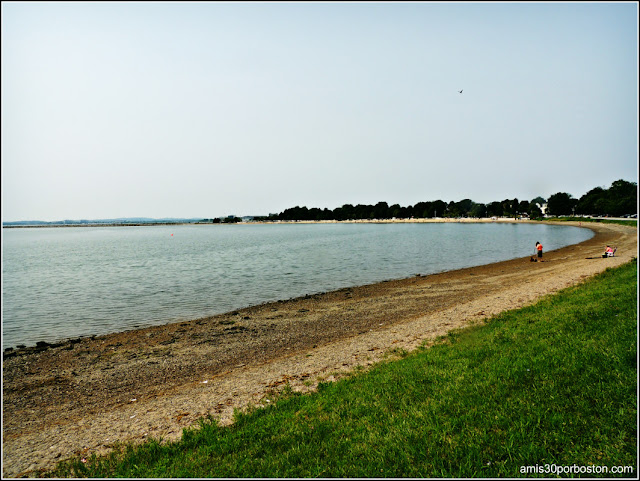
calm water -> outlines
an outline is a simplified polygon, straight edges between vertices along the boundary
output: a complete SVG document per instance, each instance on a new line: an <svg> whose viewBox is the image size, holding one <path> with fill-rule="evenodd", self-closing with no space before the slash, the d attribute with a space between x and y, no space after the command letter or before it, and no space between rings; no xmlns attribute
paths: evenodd
<svg viewBox="0 0 640 481"><path fill-rule="evenodd" d="M444 224L303 224L271 225L216 225L3 229L3 348L34 344L41 339L50 342L79 336L96 335L216 314L261 303L385 280L434 273L530 255L536 241L541 241L547 251L586 240L593 235L590 230L571 227L534 224Z"/></svg>

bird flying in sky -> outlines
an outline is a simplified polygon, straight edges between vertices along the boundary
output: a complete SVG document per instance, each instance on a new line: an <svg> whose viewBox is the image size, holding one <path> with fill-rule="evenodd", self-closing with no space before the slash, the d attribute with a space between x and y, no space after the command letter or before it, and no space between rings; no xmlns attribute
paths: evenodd
<svg viewBox="0 0 640 481"><path fill-rule="evenodd" d="M464 91L462 90L461 90L457 92L461 93L460 94Z"/></svg>

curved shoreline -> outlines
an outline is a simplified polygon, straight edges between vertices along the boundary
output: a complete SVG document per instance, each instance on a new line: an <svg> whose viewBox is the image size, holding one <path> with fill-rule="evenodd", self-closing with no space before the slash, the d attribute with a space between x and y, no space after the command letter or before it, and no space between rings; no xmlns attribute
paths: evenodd
<svg viewBox="0 0 640 481"><path fill-rule="evenodd" d="M285 299L289 300L307 295L327 292L342 288L376 283L391 279L397 280L420 274L424 276L469 266L476 262L491 263L509 260L511 255L522 256L528 254L530 250L520 247L521 253L515 252L508 255L495 249L493 259L466 261L464 252L446 255L439 255L440 261L429 261L429 266L413 269L408 262L400 272L387 273L389 265L380 260L381 266L376 267L377 272L362 276L352 277L353 281L347 281L346 272L343 281L336 284L325 278L319 278L309 271L305 286L289 293L284 290L276 296L262 294L245 299L246 303L232 302L228 304L226 298L216 299L222 304L216 310L209 304L209 309L204 309L202 305L189 314L179 310L170 310L169 314L155 310L152 323L148 313L139 307L134 310L123 308L126 300L117 298L122 304L120 308L104 315L102 327L96 326L92 329L74 329L74 319L87 318L81 306L76 307L73 312L69 311L64 325L52 330L51 322L45 323L47 329L26 321L18 331L25 312L18 317L11 316L13 320L2 325L11 332L4 332L3 341L3 360L28 351L39 351L62 346L71 342L78 342L82 339L137 329L174 323L201 317L211 316ZM458 219L438 218L436 219L406 219L335 221L313 222L309 221L291 222L263 222L258 224L270 225L319 224L335 223L340 224L466 224L465 228L474 229L469 225L486 224L500 224L503 229L508 225L540 225L540 222L518 221L504 218L497 221L489 219ZM568 226L564 223L548 222L548 226L561 228L573 227L587 229L582 226ZM60 319L66 314L57 310L50 310L53 319ZM525 238L533 238L536 234L532 234L527 227L522 227ZM74 227L73 224L61 227ZM245 290L252 287L244 285ZM119 227L115 223L111 227Z"/></svg>
<svg viewBox="0 0 640 481"><path fill-rule="evenodd" d="M597 233L587 241L546 253L542 263L530 263L529 257L435 274L345 289L256 306L221 315L174 324L82 339L78 342L6 359L3 363L3 476L16 476L29 471L53 467L58 460L78 454L105 453L117 442L137 442L149 437L176 439L184 428L209 413L224 423L230 423L234 409L258 403L284 383L299 391L312 391L320 380L332 380L358 366L367 366L382 359L388 351L397 348L409 351L447 331L532 302L545 295L577 283L609 267L622 264L637 255L637 228L610 224L582 225ZM610 243L619 247L615 258L601 259L604 245Z"/></svg>

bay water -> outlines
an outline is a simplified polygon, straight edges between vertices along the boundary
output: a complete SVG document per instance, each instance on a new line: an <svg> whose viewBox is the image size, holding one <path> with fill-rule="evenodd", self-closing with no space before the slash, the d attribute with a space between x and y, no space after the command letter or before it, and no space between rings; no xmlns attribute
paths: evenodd
<svg viewBox="0 0 640 481"><path fill-rule="evenodd" d="M54 342L75 337L97 335L209 316L267 302L382 281L436 273L532 255L536 241L542 242L546 251L581 242L594 236L592 231L583 228L530 223L407 223L371 224L363 223L305 224L282 224L126 226L3 229L2 288L2 348L34 345L38 341Z"/></svg>

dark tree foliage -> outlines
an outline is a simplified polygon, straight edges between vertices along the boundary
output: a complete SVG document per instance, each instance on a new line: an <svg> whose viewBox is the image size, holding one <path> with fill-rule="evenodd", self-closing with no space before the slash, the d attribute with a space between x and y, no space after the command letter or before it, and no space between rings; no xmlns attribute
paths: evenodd
<svg viewBox="0 0 640 481"><path fill-rule="evenodd" d="M607 192L604 188L600 187L596 187L588 192L580 198L576 206L576 214L585 215L597 214L598 210L596 204L607 197Z"/></svg>
<svg viewBox="0 0 640 481"><path fill-rule="evenodd" d="M619 216L637 214L637 183L633 182L629 182L621 179L613 182L609 189L602 187L596 187L590 190L578 200L575 210L575 214L598 216Z"/></svg>
<svg viewBox="0 0 640 481"><path fill-rule="evenodd" d="M495 201L488 204L487 205L487 216L493 217L494 216L502 216L503 214L503 207L501 202Z"/></svg>
<svg viewBox="0 0 640 481"><path fill-rule="evenodd" d="M445 216L450 217L471 217L473 216L472 212L476 204L470 199L464 199L458 202L451 202L447 205L446 210Z"/></svg>
<svg viewBox="0 0 640 481"><path fill-rule="evenodd" d="M529 201L525 200L521 200L518 205L517 208L517 212L521 214L526 213L528 213L531 205Z"/></svg>
<svg viewBox="0 0 640 481"><path fill-rule="evenodd" d="M374 206L373 211L373 218L380 219L385 219L390 218L388 204L385 202L379 202Z"/></svg>
<svg viewBox="0 0 640 481"><path fill-rule="evenodd" d="M578 201L569 194L563 192L559 192L549 197L547 204L547 214L555 216L561 216L572 215L575 207Z"/></svg>
<svg viewBox="0 0 640 481"><path fill-rule="evenodd" d="M432 203L434 211L434 213L433 217L443 217L445 213L446 205L447 205L444 201L440 200L437 200Z"/></svg>
<svg viewBox="0 0 640 481"><path fill-rule="evenodd" d="M454 202L452 201L448 203L448 204L445 211L446 212L444 216L447 217L460 217L460 211L458 205Z"/></svg>
<svg viewBox="0 0 640 481"><path fill-rule="evenodd" d="M608 190L608 196L612 204L609 208L609 215L618 216L637 213L637 184L625 181L621 179L612 183L611 187Z"/></svg>
<svg viewBox="0 0 640 481"><path fill-rule="evenodd" d="M536 197L530 201L514 199L506 199L485 204L474 203L470 198L447 203L441 200L419 202L412 206L403 207L398 204L390 205L381 201L374 205L353 204L345 204L333 210L302 207L298 206L286 209L279 214L269 216L269 220L308 220L313 221L330 220L380 219L403 218L466 217L518 216L526 214L533 218L538 218L542 216L541 208L546 202L549 215L569 215L573 214L618 216L637 213L637 184L621 180L612 183L610 188L597 187L589 191L579 199L574 199L569 193L559 192L549 197L548 201L541 197Z"/></svg>
<svg viewBox="0 0 640 481"><path fill-rule="evenodd" d="M518 213L519 203L519 199L515 198L513 199L506 199L501 202L502 206L502 214L499 215L507 216L511 217L512 216L516 216Z"/></svg>
<svg viewBox="0 0 640 481"><path fill-rule="evenodd" d="M414 217L419 218L430 218L434 217L433 212L434 214L433 202L419 202L413 207Z"/></svg>
<svg viewBox="0 0 640 481"><path fill-rule="evenodd" d="M474 203L469 213L469 216L472 217L477 218L481 218L486 216L487 208L485 204L478 204Z"/></svg>
<svg viewBox="0 0 640 481"><path fill-rule="evenodd" d="M529 208L527 212L530 218L533 219L541 218L543 215L542 211L538 205L537 203L530 202Z"/></svg>
<svg viewBox="0 0 640 481"><path fill-rule="evenodd" d="M285 209L278 217L279 220L309 220L309 212L307 207L302 207L296 206L296 207Z"/></svg>

